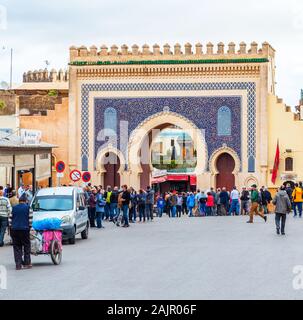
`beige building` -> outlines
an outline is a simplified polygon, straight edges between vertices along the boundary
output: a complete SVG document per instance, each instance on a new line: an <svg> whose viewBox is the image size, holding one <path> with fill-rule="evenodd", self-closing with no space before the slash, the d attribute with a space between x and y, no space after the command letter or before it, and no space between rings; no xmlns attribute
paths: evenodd
<svg viewBox="0 0 303 320"><path fill-rule="evenodd" d="M159 184L166 183L165 187L183 190L198 187L204 189L215 187L249 186L254 183L274 188L287 181L303 180L300 134L303 128L299 115L294 113L276 96L275 79L275 50L266 42L260 46L254 42L249 45L243 42L238 46L232 42L227 45L220 43L216 46L211 43L206 44L164 45L162 49L159 45L141 47L134 45L130 48L124 44L120 49L114 45L109 48L104 45L100 47L70 47L69 72L44 76L42 71L24 73L24 89L44 87L51 82L59 82L62 87L68 84L68 99L64 98L52 112L48 111L46 115L22 115L20 126L33 126L37 128L46 124L44 140L59 146L54 155L57 159L66 161L69 173L72 169L91 172L93 184L109 185L129 184L136 188L145 187L161 175L151 162L151 149L155 136L163 130L173 126L184 131L192 139L193 154L197 159L196 167L192 169L176 162L172 155L170 164L163 170ZM278 139L280 143L281 159L278 178L274 186L271 182L271 175ZM169 140L165 145L167 150L161 151L168 155L173 154Z"/></svg>

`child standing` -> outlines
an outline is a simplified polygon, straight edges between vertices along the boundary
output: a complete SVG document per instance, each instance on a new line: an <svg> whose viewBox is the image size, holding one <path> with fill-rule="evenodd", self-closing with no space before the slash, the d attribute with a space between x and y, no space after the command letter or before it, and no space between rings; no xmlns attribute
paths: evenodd
<svg viewBox="0 0 303 320"><path fill-rule="evenodd" d="M165 201L162 196L163 195L159 195L158 199L157 200L157 216L161 218L162 217L165 205Z"/></svg>

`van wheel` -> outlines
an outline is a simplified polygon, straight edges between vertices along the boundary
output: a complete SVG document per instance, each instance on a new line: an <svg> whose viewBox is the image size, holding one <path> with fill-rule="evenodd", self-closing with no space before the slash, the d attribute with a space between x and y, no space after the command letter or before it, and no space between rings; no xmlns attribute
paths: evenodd
<svg viewBox="0 0 303 320"><path fill-rule="evenodd" d="M88 239L89 227L88 222L87 224L85 230L82 231L81 234L82 239Z"/></svg>
<svg viewBox="0 0 303 320"><path fill-rule="evenodd" d="M76 227L75 225L74 231L74 235L70 238L69 238L68 242L69 240L69 244L74 245L76 241Z"/></svg>
<svg viewBox="0 0 303 320"><path fill-rule="evenodd" d="M75 243L75 239L76 241L75 236L75 235L71 238L69 238L68 242L69 240L69 244L74 245Z"/></svg>

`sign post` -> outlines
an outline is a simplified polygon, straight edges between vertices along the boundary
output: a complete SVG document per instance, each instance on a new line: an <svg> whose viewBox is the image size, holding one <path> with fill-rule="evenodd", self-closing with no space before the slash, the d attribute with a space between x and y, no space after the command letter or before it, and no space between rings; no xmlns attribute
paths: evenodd
<svg viewBox="0 0 303 320"><path fill-rule="evenodd" d="M91 173L89 172L85 172L82 174L82 178L83 182L87 183L88 182L91 180Z"/></svg>
<svg viewBox="0 0 303 320"><path fill-rule="evenodd" d="M73 182L77 182L80 181L81 177L82 176L80 171L75 169L76 170L72 170L70 173L70 178Z"/></svg>
<svg viewBox="0 0 303 320"><path fill-rule="evenodd" d="M65 163L62 161L60 161L56 163L56 169L58 181L58 185L60 188L61 184L61 178L65 177L64 176L63 171L64 173L65 167Z"/></svg>

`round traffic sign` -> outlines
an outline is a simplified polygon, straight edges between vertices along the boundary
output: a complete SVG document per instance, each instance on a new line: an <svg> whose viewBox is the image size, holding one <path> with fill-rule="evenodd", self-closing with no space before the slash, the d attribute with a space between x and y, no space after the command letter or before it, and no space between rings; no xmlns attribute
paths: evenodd
<svg viewBox="0 0 303 320"><path fill-rule="evenodd" d="M91 173L89 172L84 172L82 175L82 180L85 182L89 182L91 179Z"/></svg>
<svg viewBox="0 0 303 320"><path fill-rule="evenodd" d="M65 168L65 163L62 161L60 161L56 163L56 170L59 174L60 173L64 172Z"/></svg>
<svg viewBox="0 0 303 320"><path fill-rule="evenodd" d="M80 171L75 169L76 170L72 170L70 173L70 179L74 182L76 182L80 180L81 178L81 173Z"/></svg>

